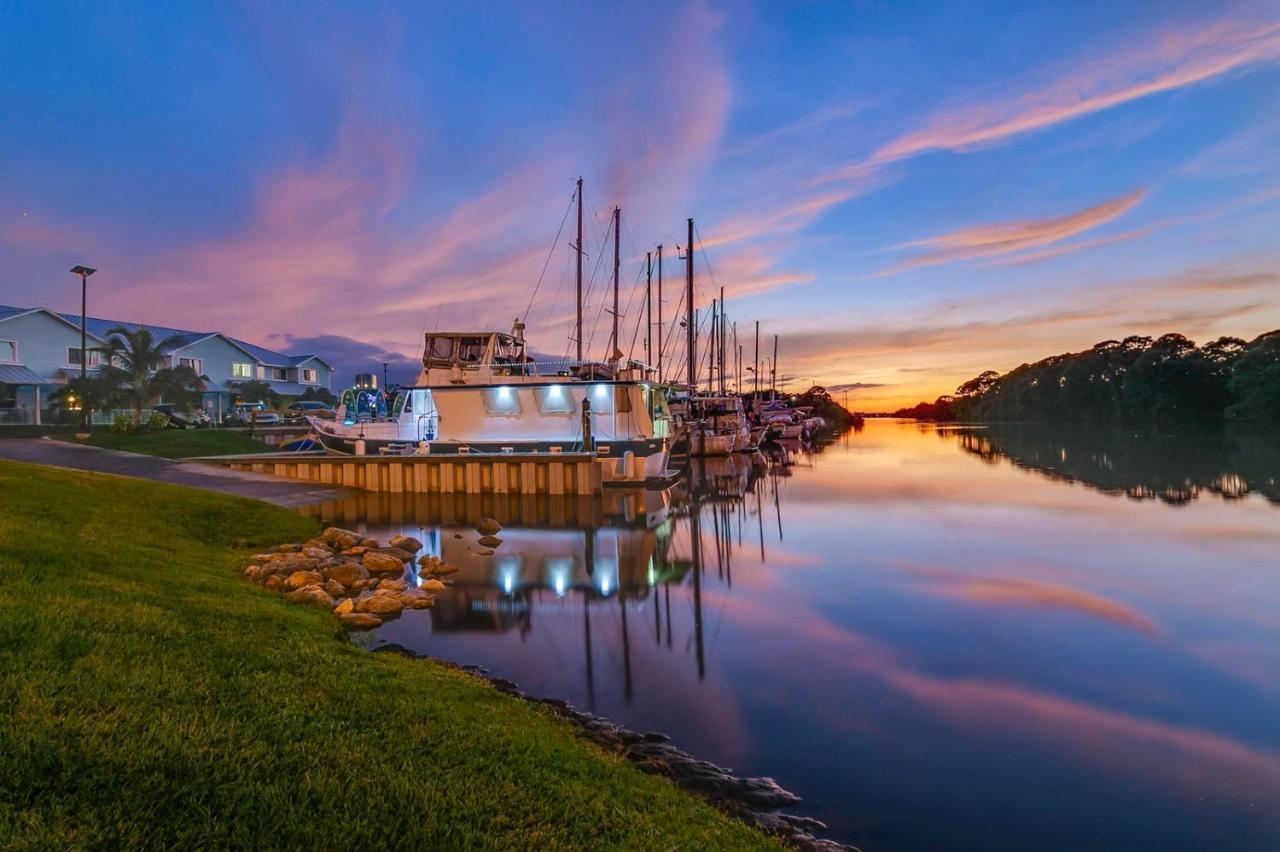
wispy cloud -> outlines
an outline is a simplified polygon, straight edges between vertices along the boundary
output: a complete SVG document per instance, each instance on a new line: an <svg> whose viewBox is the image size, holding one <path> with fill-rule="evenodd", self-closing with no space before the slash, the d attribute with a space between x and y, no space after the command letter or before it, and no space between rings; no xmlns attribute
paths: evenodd
<svg viewBox="0 0 1280 852"><path fill-rule="evenodd" d="M1006 254L1061 241L1116 219L1136 205L1145 196L1145 190L1138 188L1126 194L1062 216L974 226L959 229L933 237L900 244L897 248L924 248L928 250L896 264L881 274L892 274L914 268L982 257Z"/></svg>
<svg viewBox="0 0 1280 852"><path fill-rule="evenodd" d="M1225 22L1157 33L1143 45L1110 56L1091 58L1046 86L996 100L944 109L929 120L922 129L897 137L876 150L870 159L880 162L896 160L933 150L966 150L995 143L1145 97L1194 85L1253 65L1280 61L1280 23Z"/></svg>

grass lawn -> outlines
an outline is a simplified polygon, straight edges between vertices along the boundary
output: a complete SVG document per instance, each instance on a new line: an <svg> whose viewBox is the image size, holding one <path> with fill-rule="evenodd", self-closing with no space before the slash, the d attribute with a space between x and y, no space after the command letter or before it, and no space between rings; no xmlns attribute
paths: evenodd
<svg viewBox="0 0 1280 852"><path fill-rule="evenodd" d="M166 429L152 432L134 432L118 433L106 430L93 432L89 438L81 443L104 448L172 458L270 452L272 448L241 431L218 429Z"/></svg>
<svg viewBox="0 0 1280 852"><path fill-rule="evenodd" d="M0 816L0 847L75 847L504 848L762 848L772 843L662 779L644 774L588 743L550 714L435 664L362 651L335 637L336 622L328 612L295 606L240 579L237 570L245 550L311 534L313 521L263 503L156 483L0 461Z"/></svg>
<svg viewBox="0 0 1280 852"><path fill-rule="evenodd" d="M24 439L44 437L49 435L72 438L78 427L71 425L60 425L0 426L0 441L7 438L18 439Z"/></svg>

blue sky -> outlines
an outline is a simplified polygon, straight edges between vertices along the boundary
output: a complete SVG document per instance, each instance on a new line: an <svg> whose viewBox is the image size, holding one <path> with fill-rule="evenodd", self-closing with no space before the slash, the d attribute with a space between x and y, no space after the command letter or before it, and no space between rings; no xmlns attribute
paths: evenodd
<svg viewBox="0 0 1280 852"><path fill-rule="evenodd" d="M689 215L698 221L700 303L723 284L749 358L752 322L780 335L783 374L843 386L867 409L951 391L964 378L1114 337L1180 331L1202 341L1225 333L1248 337L1280 326L1280 8L1277 4L691 3L429 6L422 4L67 4L0 1L0 302L75 309L74 262L96 265L91 310L102 315L225 331L280 347L322 344L347 368L389 352L415 357L423 329L506 325L525 311L539 351L565 352L572 297L568 230L554 240L578 173L587 181L589 271L601 257L610 206L623 206L624 350L641 320L634 288L646 250L665 244L668 281L683 274L673 256ZM599 318L607 261L596 275L588 317ZM608 331L589 327L592 353L604 356Z"/></svg>

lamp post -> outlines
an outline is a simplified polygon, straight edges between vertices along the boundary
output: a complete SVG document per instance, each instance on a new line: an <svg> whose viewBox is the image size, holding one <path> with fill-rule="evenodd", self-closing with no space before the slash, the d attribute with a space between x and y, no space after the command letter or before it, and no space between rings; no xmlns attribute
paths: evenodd
<svg viewBox="0 0 1280 852"><path fill-rule="evenodd" d="M88 432L88 412L84 397L87 374L86 335L87 289L87 278L96 272L96 269L81 265L72 267L70 272L80 277L82 285L81 338L80 355L80 375L81 379L80 394L81 398L80 409L81 427L83 431Z"/></svg>
<svg viewBox="0 0 1280 852"><path fill-rule="evenodd" d="M384 376L383 387L384 393L388 386L388 362L382 362Z"/></svg>

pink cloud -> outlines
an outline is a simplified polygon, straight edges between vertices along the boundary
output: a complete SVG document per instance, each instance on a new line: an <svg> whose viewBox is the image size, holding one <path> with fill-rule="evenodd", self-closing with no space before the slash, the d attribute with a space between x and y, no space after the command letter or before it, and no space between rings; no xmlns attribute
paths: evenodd
<svg viewBox="0 0 1280 852"><path fill-rule="evenodd" d="M1114 220L1128 211L1144 197L1145 192L1140 188L1123 195L1062 216L965 227L930 238L904 243L899 246L909 248L923 247L930 250L897 263L883 274L892 274L914 268L982 257L1005 254L1061 241Z"/></svg>

